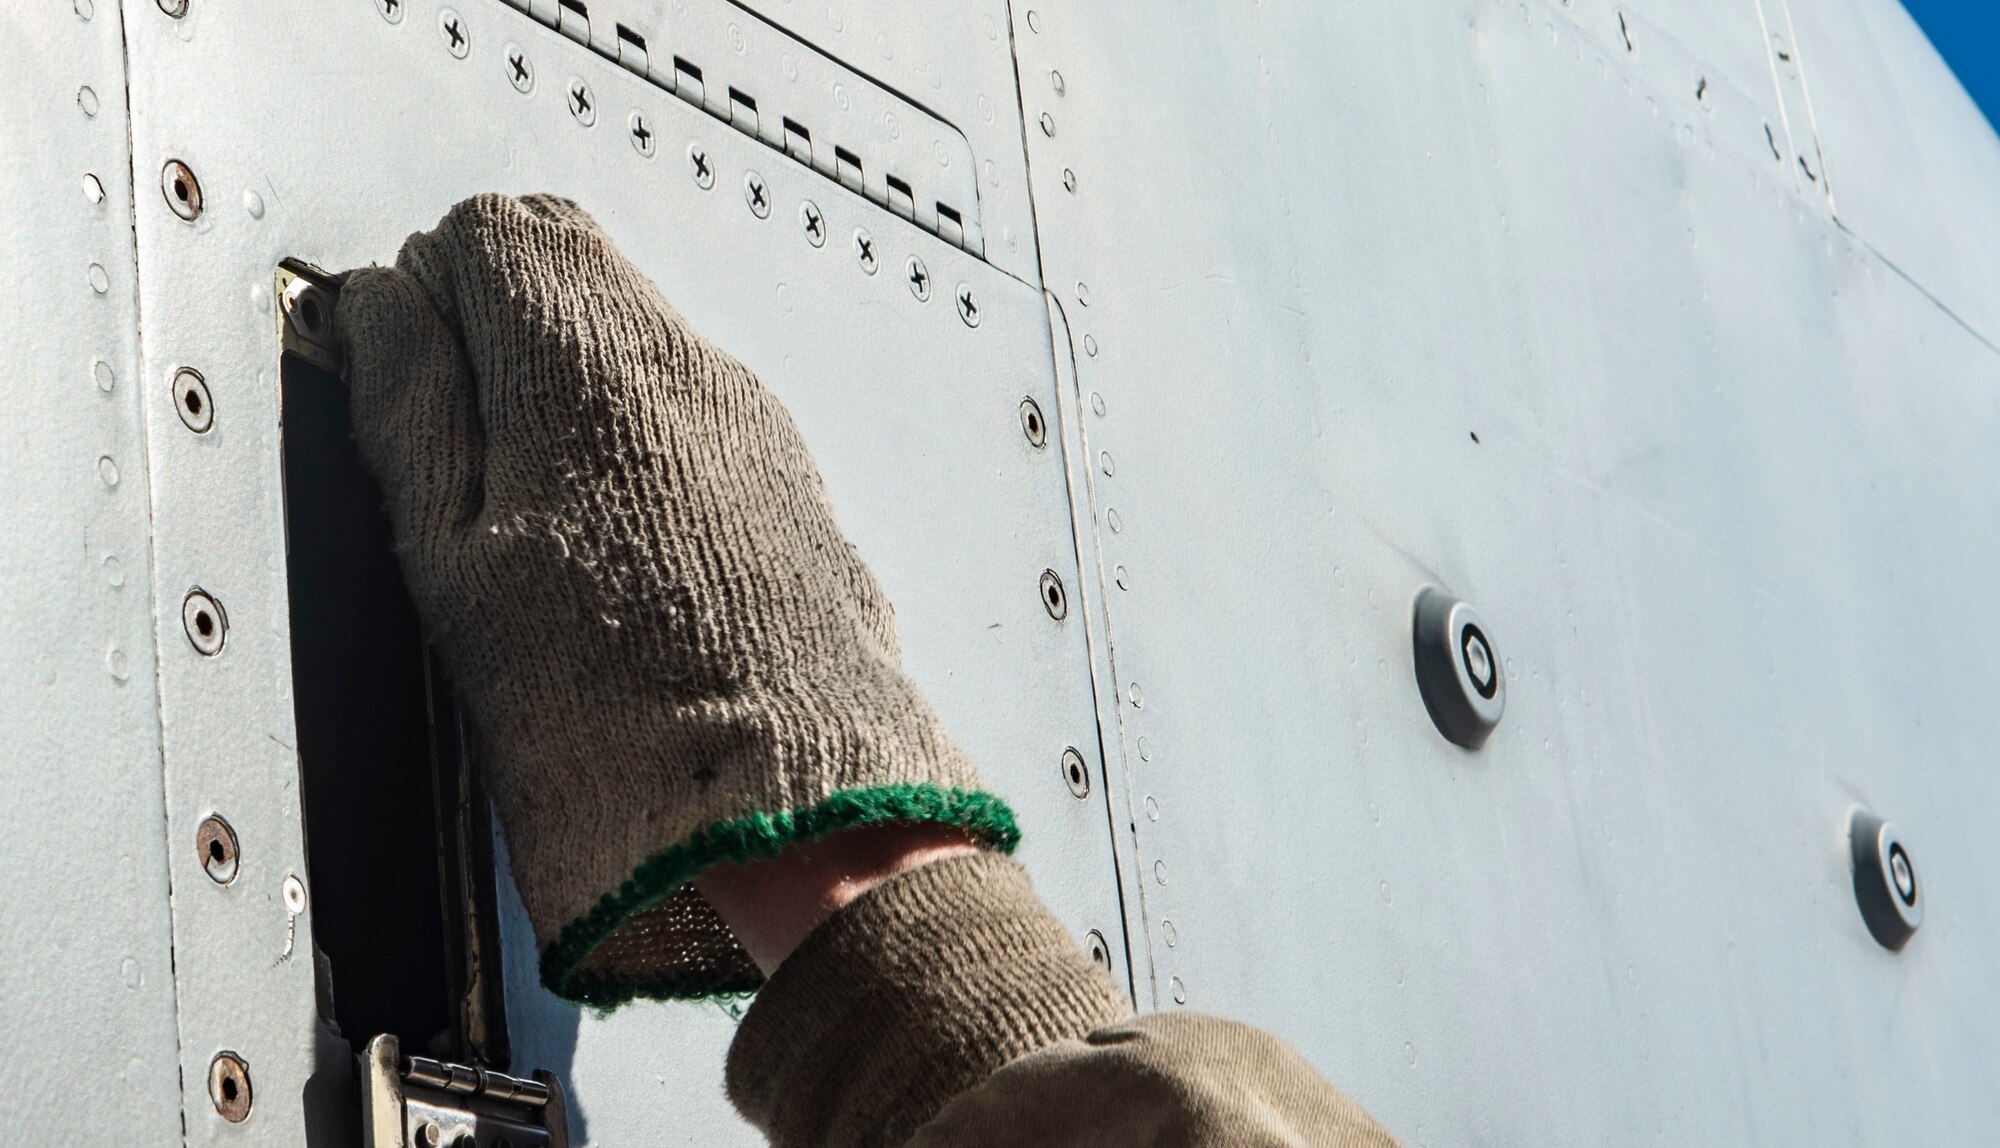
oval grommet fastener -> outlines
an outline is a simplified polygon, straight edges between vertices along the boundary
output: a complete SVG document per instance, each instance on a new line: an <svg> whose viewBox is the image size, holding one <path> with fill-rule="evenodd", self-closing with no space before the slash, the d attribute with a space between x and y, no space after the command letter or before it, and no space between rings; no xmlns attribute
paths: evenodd
<svg viewBox="0 0 2000 1148"><path fill-rule="evenodd" d="M1916 868L1894 825L1863 808L1856 808L1849 817L1849 837L1855 895L1860 912L1871 934L1882 946L1893 951L1901 950L1920 927L1923 917L1923 901Z"/></svg>
<svg viewBox="0 0 2000 1148"><path fill-rule="evenodd" d="M1423 700L1435 725L1448 740L1471 751L1480 748L1498 723L1504 710L1505 694L1501 664L1479 616L1467 604L1432 586L1418 592L1413 615L1414 668Z"/></svg>

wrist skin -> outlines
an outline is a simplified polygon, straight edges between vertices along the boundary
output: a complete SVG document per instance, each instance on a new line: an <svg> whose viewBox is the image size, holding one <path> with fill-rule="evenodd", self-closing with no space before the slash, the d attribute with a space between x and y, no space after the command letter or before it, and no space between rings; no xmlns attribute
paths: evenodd
<svg viewBox="0 0 2000 1148"><path fill-rule="evenodd" d="M948 824L874 824L794 846L773 860L715 866L694 879L695 888L707 899L757 966L767 977L826 919L884 881L928 863L979 851L960 829Z"/></svg>

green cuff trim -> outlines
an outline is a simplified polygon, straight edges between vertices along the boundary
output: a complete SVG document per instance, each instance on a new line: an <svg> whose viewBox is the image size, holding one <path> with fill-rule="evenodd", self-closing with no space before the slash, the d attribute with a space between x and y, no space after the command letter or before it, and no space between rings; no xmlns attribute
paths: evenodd
<svg viewBox="0 0 2000 1148"><path fill-rule="evenodd" d="M556 942L541 955L540 972L543 985L560 998L608 1010L635 998L692 999L733 995L729 990L672 981L670 970L661 983L641 984L592 972L584 967L593 951L634 916L657 905L705 869L720 863L741 863L772 858L791 845L815 840L843 830L876 823L942 823L961 827L981 846L1011 855L1021 839L1011 808L985 791L942 788L930 783L901 783L836 791L818 804L796 810L753 814L715 822L640 863L615 891L604 895L590 911L567 924Z"/></svg>

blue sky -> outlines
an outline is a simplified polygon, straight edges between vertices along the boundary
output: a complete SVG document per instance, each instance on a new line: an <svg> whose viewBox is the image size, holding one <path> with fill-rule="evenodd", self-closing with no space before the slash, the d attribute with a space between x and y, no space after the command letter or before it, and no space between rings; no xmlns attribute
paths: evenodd
<svg viewBox="0 0 2000 1148"><path fill-rule="evenodd" d="M1904 0L1906 6L1992 123L2000 126L2000 4L1992 0Z"/></svg>

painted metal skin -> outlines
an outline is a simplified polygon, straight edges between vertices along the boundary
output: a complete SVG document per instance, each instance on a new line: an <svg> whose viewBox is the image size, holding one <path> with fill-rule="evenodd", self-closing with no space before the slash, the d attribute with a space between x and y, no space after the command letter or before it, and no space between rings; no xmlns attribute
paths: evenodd
<svg viewBox="0 0 2000 1148"><path fill-rule="evenodd" d="M307 1144L352 1135L351 1049L318 1023L310 925L284 883L305 873L290 685L272 270L286 257L335 268L380 260L468 192L553 190L583 201L699 327L755 368L797 413L853 538L895 599L911 668L1023 818L1026 862L1079 939L1097 929L1141 1008L1202 1008L1273 1028L1409 1142L1978 1142L1998 1120L2000 864L1987 846L2000 792L1986 759L2000 610L1985 584L2000 555L2000 144L1904 13L1888 0L1442 0L1433 4L1111 5L1045 0L750 7L958 129L980 166L982 259L926 233L499 0L458 0L467 50L454 54L436 4L322 0L305 7L74 0L0 15L8 424L0 460L4 815L0 953L0 1125L19 1142ZM502 888L514 1067L563 1077L579 1143L754 1143L715 1085L732 1020L712 1004L582 1014L537 989L526 925ZM1447 743L1428 717L1411 668L1411 607L1425 584L1475 605L1505 673L1506 716L1477 753ZM1847 828L1855 805L1893 821L1926 883L1924 925L1899 953L1876 944L1856 905ZM255 1100L242 1124L225 1121L205 1086L222 1051L246 1064ZM670 6L603 0L585 39L618 22L672 45ZM208 656L185 636L181 602L197 586L227 611L226 641ZM212 881L194 844L213 812L241 841L235 879ZM214 422L198 434L176 412L173 375L201 370ZM199 177L204 210L184 221L160 188L171 159ZM503 66L508 44L533 56L539 81L523 94ZM562 94L583 78L604 111L587 127ZM1047 413L1046 446L1022 433L1021 400ZM1045 569L1067 588L1061 622L1040 598ZM1075 746L1093 782L1079 800L1062 761ZM658 132L650 156L626 138L632 110ZM743 194L754 169L776 205L760 218ZM914 254L938 286L921 300L903 275ZM809 198L831 227L816 247L800 225ZM691 141L716 164L707 189L689 171ZM872 275L852 245L858 227L880 248Z"/></svg>

